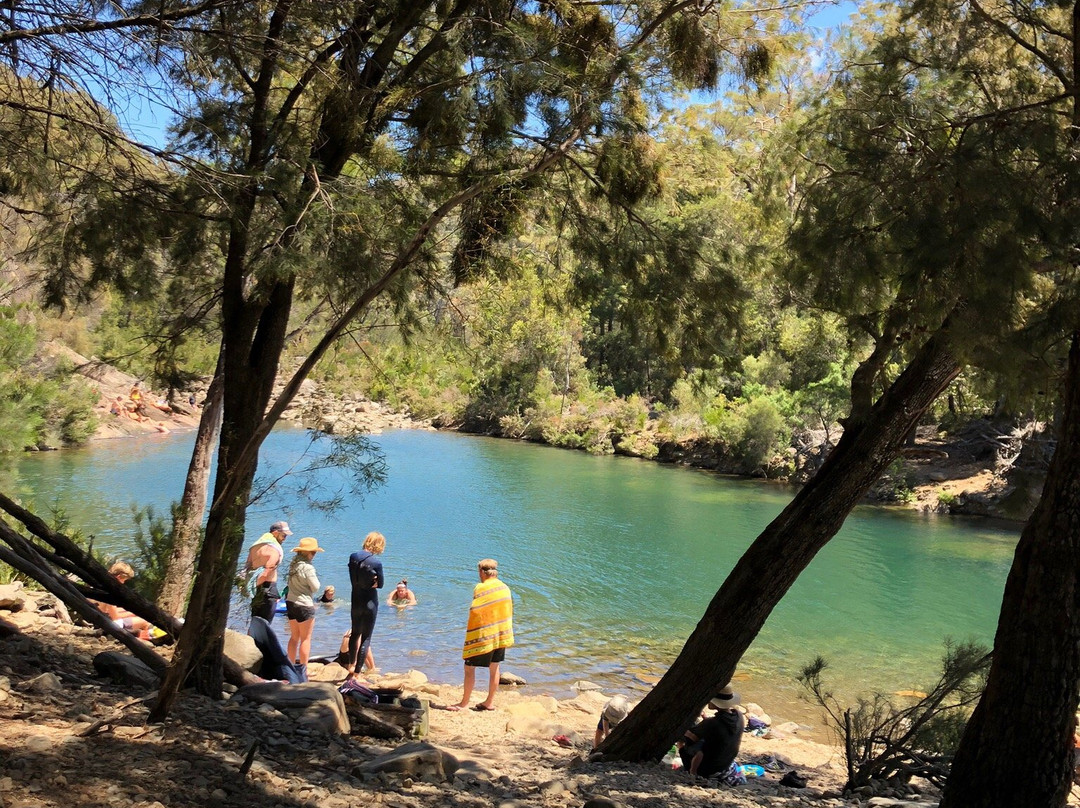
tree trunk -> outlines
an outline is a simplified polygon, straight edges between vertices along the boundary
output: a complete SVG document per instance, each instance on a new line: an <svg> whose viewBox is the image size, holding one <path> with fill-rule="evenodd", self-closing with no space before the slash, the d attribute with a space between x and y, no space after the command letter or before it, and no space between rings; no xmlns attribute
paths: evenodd
<svg viewBox="0 0 1080 808"><path fill-rule="evenodd" d="M666 675L599 748L605 760L647 760L660 758L716 690L730 680L738 662L774 608L815 555L838 531L847 515L897 454L907 433L961 369L949 346L947 325L943 327L924 344L906 370L867 413L846 430L828 460L781 514L762 532L732 570Z"/></svg>
<svg viewBox="0 0 1080 808"><path fill-rule="evenodd" d="M222 680L222 654L231 593L244 536L244 520L247 502L257 466L257 448L264 436L259 430L270 399L284 342L292 300L293 282L289 280L273 285L265 305L234 299L235 309L223 315L222 358L222 421L214 495L183 629L151 715L151 722L165 719L176 696L189 679L200 693L220 699Z"/></svg>
<svg viewBox="0 0 1080 808"><path fill-rule="evenodd" d="M1054 808L1065 805L1071 787L1073 736L1080 683L1080 440L1080 344L1074 334L1069 361L1059 439L1040 501L1021 535L1006 584L986 689L965 730L943 793L941 808Z"/></svg>
<svg viewBox="0 0 1080 808"><path fill-rule="evenodd" d="M183 613L195 571L195 564L202 538L202 523L206 505L212 458L220 433L222 418L222 389L220 368L215 375L208 389L201 416L180 504L174 513L173 526L173 544L164 579L157 603L166 612L175 615Z"/></svg>
<svg viewBox="0 0 1080 808"><path fill-rule="evenodd" d="M27 552L24 546L25 540L0 520L0 539L12 547L13 551L30 561L33 568L20 568L23 572L48 589L54 577L65 590L65 594L56 593L72 610L85 615L86 607L99 614L97 608L86 602L86 596L63 575L74 575L87 584L94 592L94 597L122 607L142 617L175 637L180 635L181 626L180 621L117 580L92 556L63 534L53 530L42 520L0 492L0 508L22 523L30 532L51 547L54 552L48 555L38 546L32 546L33 552ZM224 668L228 682L241 686L262 681L229 658L224 659ZM57 577L52 573L50 565L58 567L63 574ZM123 643L127 637L116 635ZM146 648L140 641L140 648Z"/></svg>

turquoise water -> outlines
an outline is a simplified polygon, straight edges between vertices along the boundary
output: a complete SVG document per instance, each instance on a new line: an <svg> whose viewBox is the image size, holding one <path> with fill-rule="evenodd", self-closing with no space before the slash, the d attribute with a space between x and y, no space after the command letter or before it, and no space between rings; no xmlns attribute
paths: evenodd
<svg viewBox="0 0 1080 808"><path fill-rule="evenodd" d="M327 550L315 560L323 584L335 584L343 603L317 617L313 654L334 652L348 623L346 559L370 529L385 533L387 585L407 577L420 605L402 612L382 606L372 648L383 672L418 668L437 681L460 682L460 647L477 558L493 556L516 597L515 626L518 643L504 665L547 692L563 696L575 680L591 680L611 689L640 689L670 663L740 554L792 496L789 489L624 458L600 457L509 441L422 431L393 431L374 438L387 457L388 481L382 488L328 516L272 494L249 511L249 541L277 518L288 518L297 536L314 535ZM813 713L797 703L799 668L819 653L830 661L830 676L844 693L924 687L933 679L944 638L991 640L1017 532L958 520L861 507L809 567L773 614L736 674L746 698L801 719ZM82 450L24 456L17 463L18 490L41 510L60 503L74 526L94 535L95 546L121 555L132 545L132 503L166 506L180 494L193 435L172 434L104 443ZM310 442L300 430L272 434L262 454L265 469L277 473L294 463ZM243 609L238 606L233 623L244 628ZM333 487L339 481L328 471L324 480Z"/></svg>

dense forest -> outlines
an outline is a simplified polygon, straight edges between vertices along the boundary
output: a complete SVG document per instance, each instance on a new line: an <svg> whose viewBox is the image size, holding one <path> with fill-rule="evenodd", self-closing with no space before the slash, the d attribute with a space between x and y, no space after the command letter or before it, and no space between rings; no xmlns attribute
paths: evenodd
<svg viewBox="0 0 1080 808"><path fill-rule="evenodd" d="M679 732L678 721L722 684L786 590L925 427L948 435L989 417L1001 434L1020 424L1049 425L1059 437L1044 491L1017 551L984 695L962 735L942 806L1063 804L1080 673L1077 472L1076 133L1079 5L931 1L863 6L845 28L820 30L807 8L648 0L634 3L552 2L179 2L13 4L0 24L0 135L4 244L0 410L6 450L87 437L87 398L43 349L50 340L112 363L173 392L210 379L184 498L176 512L180 603L161 609L140 600L132 609L180 636L164 678L152 716L167 715L181 686L220 696L224 662L221 638L260 446L309 377L343 394L357 391L446 425L595 451L657 456L667 444L710 443L728 471L798 477L807 483L734 568L669 672L599 750L612 759L657 758ZM3 560L47 579L51 563L3 523ZM147 103L170 121L161 138L138 136L127 115ZM62 559L74 551L11 502L2 507ZM80 555L78 573L112 598L129 598ZM1034 774L1024 791L1007 776L1017 769ZM206 477L215 446L217 475L208 498ZM1038 679L1025 701L1009 696Z"/></svg>

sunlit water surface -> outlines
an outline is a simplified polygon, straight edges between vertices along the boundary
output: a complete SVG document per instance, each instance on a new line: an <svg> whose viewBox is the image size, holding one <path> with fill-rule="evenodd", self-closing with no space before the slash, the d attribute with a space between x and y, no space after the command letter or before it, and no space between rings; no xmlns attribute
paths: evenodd
<svg viewBox="0 0 1080 808"><path fill-rule="evenodd" d="M387 459L388 482L361 499L347 494L342 508L329 515L298 504L295 498L271 494L249 510L249 543L276 518L288 518L298 537L312 535L327 549L315 561L322 583L336 585L342 602L317 615L313 654L335 652L349 621L347 559L370 529L385 533L387 586L405 576L420 605L402 611L382 606L374 637L377 664L384 672L418 667L436 681L460 682L460 648L477 558L497 557L502 577L514 591L516 644L503 668L525 676L534 691L566 696L575 680L590 680L609 690L642 691L670 663L740 554L790 499L790 489L631 459L602 457L509 441L424 431L392 431L374 438ZM926 687L935 677L944 636L990 642L1017 533L974 522L860 508L793 586L745 657L737 674L744 696L780 716L817 724L817 712L801 701L795 677L803 665L820 653L830 661L829 677L841 694ZM180 493L193 437L190 433L111 441L80 450L24 456L16 464L17 489L41 511L59 505L72 525L94 536L95 547L123 556L133 546L132 504L151 504L164 512ZM294 466L310 441L300 430L281 430L270 436L261 455L265 475L272 476ZM245 629L245 608L236 604L233 627ZM321 473L330 489L343 483L335 472ZM280 616L274 623L284 638L287 622Z"/></svg>

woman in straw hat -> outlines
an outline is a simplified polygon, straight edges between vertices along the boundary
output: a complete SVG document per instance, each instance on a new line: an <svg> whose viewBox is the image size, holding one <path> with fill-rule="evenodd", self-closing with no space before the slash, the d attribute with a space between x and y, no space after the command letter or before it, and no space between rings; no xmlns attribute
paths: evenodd
<svg viewBox="0 0 1080 808"><path fill-rule="evenodd" d="M316 553L323 552L314 537L306 537L301 539L297 547L293 549L294 557L290 565L288 579L288 593L286 603L286 613L289 621L290 637L287 650L289 661L298 663L306 681L306 666L308 662L314 624L315 610L313 595L320 591L320 583L312 562Z"/></svg>

